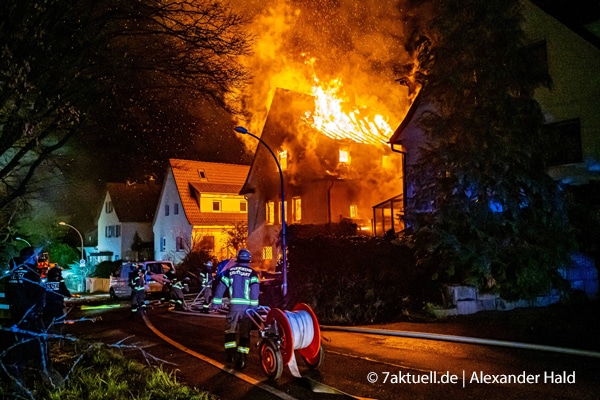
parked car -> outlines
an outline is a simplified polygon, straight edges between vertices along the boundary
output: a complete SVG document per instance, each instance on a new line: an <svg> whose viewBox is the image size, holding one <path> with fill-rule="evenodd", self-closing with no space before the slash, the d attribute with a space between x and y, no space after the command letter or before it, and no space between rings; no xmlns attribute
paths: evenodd
<svg viewBox="0 0 600 400"><path fill-rule="evenodd" d="M132 290L129 284L130 275L135 269L135 264L140 264L145 272L146 286L145 290L147 295L160 294L167 289L164 284L168 283L165 279L165 275L175 275L175 267L171 261L146 261L136 263L130 262L124 263L113 272L110 277L110 289L109 291L111 299L130 298Z"/></svg>

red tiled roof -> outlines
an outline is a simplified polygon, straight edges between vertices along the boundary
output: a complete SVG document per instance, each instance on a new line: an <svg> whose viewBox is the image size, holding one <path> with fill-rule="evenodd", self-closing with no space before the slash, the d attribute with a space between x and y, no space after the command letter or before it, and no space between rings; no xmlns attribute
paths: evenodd
<svg viewBox="0 0 600 400"><path fill-rule="evenodd" d="M239 222L247 222L247 214L241 213L201 213L200 216L196 222L196 225L233 225Z"/></svg>
<svg viewBox="0 0 600 400"><path fill-rule="evenodd" d="M190 224L194 225L219 224L231 224L235 222L247 220L246 214L213 213L201 213L195 197L192 192L192 188L202 193L232 194L237 195L245 181L250 167L243 165L175 159L169 159L170 165L181 200L182 206Z"/></svg>

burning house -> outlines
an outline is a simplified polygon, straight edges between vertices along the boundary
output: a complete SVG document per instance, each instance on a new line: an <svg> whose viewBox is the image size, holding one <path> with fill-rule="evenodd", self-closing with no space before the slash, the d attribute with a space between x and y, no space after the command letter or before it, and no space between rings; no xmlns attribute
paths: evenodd
<svg viewBox="0 0 600 400"><path fill-rule="evenodd" d="M382 220L374 210L374 206L384 204L392 199L401 199L403 194L402 155L392 151L387 143L392 131L380 117L369 118L361 115L362 110L355 110L342 116L338 115L341 110L333 110L330 103L319 103L325 99L288 90L276 89L262 133L258 134L265 145L258 145L247 179L240 192L248 198L248 245L255 255L261 254L267 269L273 267L280 252L278 245L282 223L281 212L282 191L279 171L270 149L277 158L282 171L284 186L285 225L299 224L308 225L332 224L346 222L356 224L359 231L366 234L382 233ZM402 224L396 224L398 231Z"/></svg>

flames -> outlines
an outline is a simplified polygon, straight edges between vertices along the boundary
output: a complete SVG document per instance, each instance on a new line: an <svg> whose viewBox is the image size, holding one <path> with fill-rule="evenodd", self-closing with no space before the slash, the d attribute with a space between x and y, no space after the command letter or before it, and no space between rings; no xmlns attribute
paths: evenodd
<svg viewBox="0 0 600 400"><path fill-rule="evenodd" d="M337 140L349 140L359 143L374 145L386 144L393 131L386 118L381 115L369 115L366 107L351 107L342 90L342 83L340 79L335 79L327 83L322 83L315 77L315 84L312 88L312 94L315 98L315 112L306 111L303 121L332 139Z"/></svg>
<svg viewBox="0 0 600 400"><path fill-rule="evenodd" d="M398 5L405 0L366 0L359 2L348 0L291 1L287 0L233 0L234 10L252 19L247 29L253 36L253 53L239 60L256 77L248 88L236 98L241 103L233 105L245 111L237 117L236 125L242 125L259 135L269 115L276 90L282 89L314 96L316 107L299 111L303 125L312 127L301 133L320 132L330 138L380 146L386 145L393 132L392 126L396 127L410 105L410 97L405 86L398 84L395 68L400 65L409 65L412 59L400 41L404 34L403 25L397 23L403 19L403 8ZM249 152L255 151L256 141L242 135ZM317 139L309 137L302 140Z"/></svg>

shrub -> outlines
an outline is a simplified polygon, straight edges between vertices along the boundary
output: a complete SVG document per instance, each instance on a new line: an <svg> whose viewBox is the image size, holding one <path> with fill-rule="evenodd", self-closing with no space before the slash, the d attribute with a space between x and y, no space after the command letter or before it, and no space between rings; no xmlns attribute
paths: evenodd
<svg viewBox="0 0 600 400"><path fill-rule="evenodd" d="M310 237L302 237L292 230L292 235L289 247L289 291L290 303L305 302L312 307L321 323L345 323L354 324L392 321L402 317L403 312L411 303L423 297L428 284L415 270L412 252L401 243L378 237L354 236L332 236L322 235Z"/></svg>

